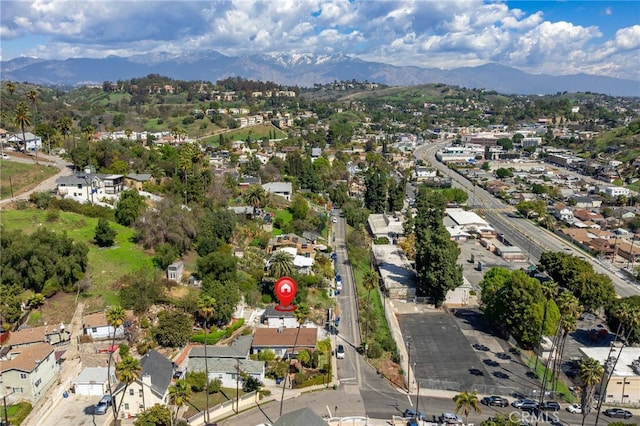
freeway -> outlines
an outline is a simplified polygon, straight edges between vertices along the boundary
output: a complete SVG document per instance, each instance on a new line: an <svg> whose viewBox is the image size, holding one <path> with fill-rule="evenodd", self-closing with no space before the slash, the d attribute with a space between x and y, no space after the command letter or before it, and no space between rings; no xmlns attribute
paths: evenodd
<svg viewBox="0 0 640 426"><path fill-rule="evenodd" d="M583 257L592 263L595 272L607 275L611 278L617 294L622 297L640 295L640 287L634 283L628 281L611 265L588 256L582 251L547 230L537 226L528 220L514 216L512 207L493 196L482 188L469 181L437 160L435 156L438 149L449 142L440 142L432 144L419 146L414 152L416 158L428 161L433 166L442 174L450 177L454 185L466 190L472 197L473 206L480 214L484 215L487 221L512 244L529 253L531 262L536 263L544 251L562 251L579 257Z"/></svg>

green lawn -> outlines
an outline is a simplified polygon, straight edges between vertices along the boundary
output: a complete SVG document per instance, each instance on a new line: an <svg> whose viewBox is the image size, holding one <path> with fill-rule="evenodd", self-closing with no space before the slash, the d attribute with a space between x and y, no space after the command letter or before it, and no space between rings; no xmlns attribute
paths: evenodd
<svg viewBox="0 0 640 426"><path fill-rule="evenodd" d="M523 355L524 360L525 360L528 367L533 371L535 366L535 374L541 381L543 377L547 368L541 360L536 364L536 356L531 356ZM576 401L576 399L566 385L560 379L557 386L558 394L557 398L565 400L567 402L572 403ZM552 387L550 378L552 375L551 371L547 371L547 384L546 389L551 391Z"/></svg>
<svg viewBox="0 0 640 426"><path fill-rule="evenodd" d="M30 233L42 225L55 232L66 232L68 236L89 246L89 260L88 271L91 282L90 295L102 295L107 303L117 302L117 294L112 288L114 282L124 275L144 268L153 266L151 257L132 241L134 236L134 230L112 222L111 227L116 230L117 234L115 245L110 248L100 248L92 243L98 219L67 212L60 212L58 220L51 222L46 221L46 211L32 209L28 210L4 211L0 218L3 230L20 230L25 233Z"/></svg>
<svg viewBox="0 0 640 426"><path fill-rule="evenodd" d="M57 173L58 169L53 166L20 163L10 160L0 160L0 199L8 198L19 194L34 187L41 182Z"/></svg>
<svg viewBox="0 0 640 426"><path fill-rule="evenodd" d="M204 411L206 407L206 396L204 392L198 392L191 395L190 404L187 404L188 410L185 417L189 417L195 415L200 411ZM236 388L222 388L220 392L209 395L209 406L210 408L227 401L236 397ZM242 389L242 383L240 383L239 392L238 396L244 395L244 391Z"/></svg>

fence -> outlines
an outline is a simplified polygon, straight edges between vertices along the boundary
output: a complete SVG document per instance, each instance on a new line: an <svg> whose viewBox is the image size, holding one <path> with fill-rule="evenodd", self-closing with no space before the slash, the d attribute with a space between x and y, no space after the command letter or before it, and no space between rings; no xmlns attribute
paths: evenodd
<svg viewBox="0 0 640 426"><path fill-rule="evenodd" d="M236 407L236 400L232 399L224 402L216 406L209 408L209 416L212 418L221 417L233 413L238 412L242 409L249 407L258 402L259 398L258 393L254 391L249 393L245 394L238 398L238 407ZM204 419L205 411L202 411L187 419L189 424L192 425L204 424Z"/></svg>

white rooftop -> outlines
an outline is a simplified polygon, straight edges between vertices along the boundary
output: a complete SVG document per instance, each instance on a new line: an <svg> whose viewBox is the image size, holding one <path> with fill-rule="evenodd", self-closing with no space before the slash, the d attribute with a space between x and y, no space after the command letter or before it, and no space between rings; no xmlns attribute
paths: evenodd
<svg viewBox="0 0 640 426"><path fill-rule="evenodd" d="M464 210L460 208L446 208L446 213L456 224L461 226L468 225L474 225L483 226L491 228L488 222L487 223L484 219L474 212Z"/></svg>
<svg viewBox="0 0 640 426"><path fill-rule="evenodd" d="M631 366L634 361L640 359L640 348L626 346L623 348L613 374L615 376L640 376L633 369ZM615 358L619 356L620 346L614 348L610 355L610 347L591 347L593 348L583 347L579 349L585 356L590 357L598 361L603 365L609 356Z"/></svg>

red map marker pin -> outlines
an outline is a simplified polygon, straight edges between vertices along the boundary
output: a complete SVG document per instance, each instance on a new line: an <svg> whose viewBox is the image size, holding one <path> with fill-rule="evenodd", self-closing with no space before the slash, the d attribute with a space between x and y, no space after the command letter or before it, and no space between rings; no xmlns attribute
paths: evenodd
<svg viewBox="0 0 640 426"><path fill-rule="evenodd" d="M291 305L297 291L297 284L292 278L288 277L282 277L276 281L274 290L280 304L275 307L276 310L281 311L291 311L296 309L296 306Z"/></svg>

